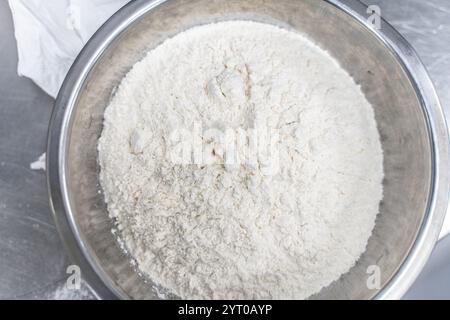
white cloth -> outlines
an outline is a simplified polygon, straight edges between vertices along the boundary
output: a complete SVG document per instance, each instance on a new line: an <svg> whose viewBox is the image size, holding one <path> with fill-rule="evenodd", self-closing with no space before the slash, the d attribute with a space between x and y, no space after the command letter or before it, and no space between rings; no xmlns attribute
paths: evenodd
<svg viewBox="0 0 450 320"><path fill-rule="evenodd" d="M97 29L114 13L130 0L9 0L14 22L19 57L18 68L18 74L30 78L39 86L52 97L56 97L60 87L72 63L82 48ZM441 238L450 233L450 212L449 210L440 236Z"/></svg>
<svg viewBox="0 0 450 320"><path fill-rule="evenodd" d="M56 96L69 69L77 55L92 35L108 18L125 4L129 0L8 0L12 12L18 49L18 74L30 78L39 86L52 97Z"/></svg>

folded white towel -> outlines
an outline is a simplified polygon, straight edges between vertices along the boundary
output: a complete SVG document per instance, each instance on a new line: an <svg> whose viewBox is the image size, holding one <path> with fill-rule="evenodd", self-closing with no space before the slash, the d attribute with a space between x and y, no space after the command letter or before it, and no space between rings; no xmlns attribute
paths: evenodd
<svg viewBox="0 0 450 320"><path fill-rule="evenodd" d="M97 29L114 13L130 0L9 0L14 22L19 57L18 68L18 74L30 78L52 97L56 97L60 87L72 63L82 48ZM441 238L450 233L450 213L449 211L440 236Z"/></svg>

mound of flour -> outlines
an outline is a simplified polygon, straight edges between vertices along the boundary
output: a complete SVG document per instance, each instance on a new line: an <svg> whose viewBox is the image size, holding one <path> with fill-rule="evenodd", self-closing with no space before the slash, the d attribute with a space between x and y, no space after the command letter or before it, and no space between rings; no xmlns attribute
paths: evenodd
<svg viewBox="0 0 450 320"><path fill-rule="evenodd" d="M301 35L269 25L243 21L234 21L196 27L179 34L154 49L127 74L105 112L103 132L99 142L100 178L110 216L116 220L122 241L135 259L140 270L156 283L183 298L272 299L302 299L316 293L348 271L364 251L373 228L382 194L383 156L372 108L350 76L325 52ZM252 161L228 163L224 160L230 151L219 147L215 135L204 135L206 130L222 131L254 130L259 136L271 131L273 151L265 158L257 157ZM179 144L173 133L193 133L210 156L208 162L177 163L170 154ZM196 158L187 152L189 160Z"/></svg>

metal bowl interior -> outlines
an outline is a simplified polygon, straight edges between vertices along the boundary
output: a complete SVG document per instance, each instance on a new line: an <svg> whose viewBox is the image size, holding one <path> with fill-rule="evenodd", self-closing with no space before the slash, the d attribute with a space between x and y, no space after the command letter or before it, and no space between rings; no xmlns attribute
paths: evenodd
<svg viewBox="0 0 450 320"><path fill-rule="evenodd" d="M57 224L69 249L85 276L101 297L111 298L158 299L153 282L140 276L130 264L129 258L121 249L111 231L113 224L107 213L98 179L97 142L102 130L103 112L120 80L143 55L169 37L195 25L227 20L251 20L275 24L304 34L333 55L354 78L374 107L384 153L384 196L374 230L365 253L350 271L312 298L343 299L396 298L402 295L423 265L435 242L446 207L446 193L441 186L448 183L447 173L438 175L442 167L448 166L447 151L447 137L443 138L445 124L432 86L420 62L404 41L384 21L379 32L366 23L365 7L355 1L237 0L172 0L168 1L135 1L117 14L96 34L75 63L59 95L49 135L48 163L51 198ZM369 289L366 284L368 267L374 265L380 267L381 289Z"/></svg>

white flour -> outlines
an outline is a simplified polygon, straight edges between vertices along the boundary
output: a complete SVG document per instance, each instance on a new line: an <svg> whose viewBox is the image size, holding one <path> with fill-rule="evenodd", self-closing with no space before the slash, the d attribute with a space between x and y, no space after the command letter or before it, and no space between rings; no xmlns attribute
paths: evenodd
<svg viewBox="0 0 450 320"><path fill-rule="evenodd" d="M31 163L30 164L30 169L33 170L41 170L46 171L46 153L43 153L37 160Z"/></svg>
<svg viewBox="0 0 450 320"><path fill-rule="evenodd" d="M301 35L269 25L242 21L213 24L194 28L178 35L153 50L128 73L105 112L104 129L99 144L100 177L110 215L116 219L121 237L143 272L156 283L184 298L211 298L302 299L316 293L349 270L364 251L373 228L382 194L382 152L372 108L350 76L326 53ZM277 153L271 154L272 166L260 161L224 166L225 153L213 139L203 137L214 163L210 164L178 164L168 155L174 147L173 134L183 128L190 130L200 123L203 130L266 128L275 131Z"/></svg>

